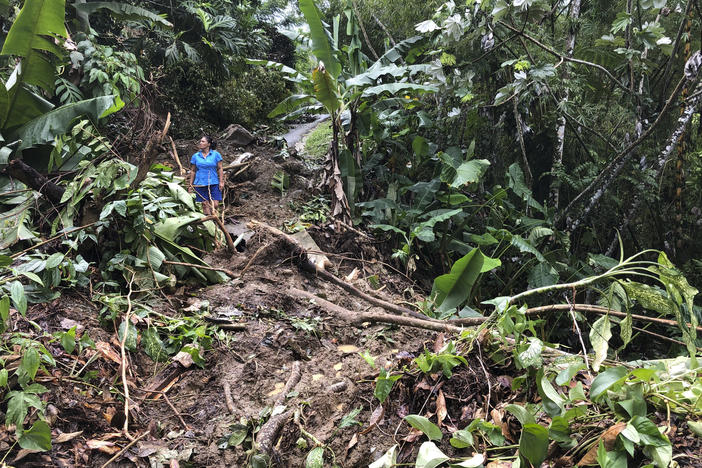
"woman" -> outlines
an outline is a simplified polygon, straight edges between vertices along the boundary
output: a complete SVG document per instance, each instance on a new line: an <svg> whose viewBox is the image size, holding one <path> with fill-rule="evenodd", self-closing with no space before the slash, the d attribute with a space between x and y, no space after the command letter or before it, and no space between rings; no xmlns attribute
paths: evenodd
<svg viewBox="0 0 702 468"><path fill-rule="evenodd" d="M221 154L215 150L216 146L216 142L209 136L203 136L200 140L198 144L199 151L191 157L191 168L189 182L188 191L192 193L194 189L196 196L196 201L202 203L203 211L206 215L211 215L215 213L222 198L221 192L224 186L224 178Z"/></svg>

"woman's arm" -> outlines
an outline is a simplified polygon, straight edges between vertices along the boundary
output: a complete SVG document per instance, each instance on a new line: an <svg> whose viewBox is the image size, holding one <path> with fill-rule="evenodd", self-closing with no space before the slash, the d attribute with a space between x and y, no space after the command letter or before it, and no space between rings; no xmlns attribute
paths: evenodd
<svg viewBox="0 0 702 468"><path fill-rule="evenodd" d="M222 161L217 162L217 167L219 178L219 186L220 190L223 190L224 186L224 178L223 165Z"/></svg>

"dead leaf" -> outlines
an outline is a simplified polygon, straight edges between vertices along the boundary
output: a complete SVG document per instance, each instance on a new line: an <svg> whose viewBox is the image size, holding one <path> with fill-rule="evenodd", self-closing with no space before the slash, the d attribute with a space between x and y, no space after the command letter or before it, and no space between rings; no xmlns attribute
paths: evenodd
<svg viewBox="0 0 702 468"><path fill-rule="evenodd" d="M436 401L436 411L438 422L438 426L441 427L444 419L447 415L447 411L445 398L442 390L439 390Z"/></svg>
<svg viewBox="0 0 702 468"><path fill-rule="evenodd" d="M62 433L60 434L55 438L53 440L54 443L64 443L71 440L80 435L84 432L82 431L77 431L79 432L66 433Z"/></svg>
<svg viewBox="0 0 702 468"><path fill-rule="evenodd" d="M339 351L344 354L354 354L359 352L360 350L361 349L353 345L341 345L337 347Z"/></svg>
<svg viewBox="0 0 702 468"><path fill-rule="evenodd" d="M356 432L352 437L347 446L347 451L354 447L357 444L358 440L358 435Z"/></svg>
<svg viewBox="0 0 702 468"><path fill-rule="evenodd" d="M443 332L437 335L435 340L433 344L433 352L435 353L439 353L443 347L444 345L445 337Z"/></svg>
<svg viewBox="0 0 702 468"><path fill-rule="evenodd" d="M597 452L600 440L604 441L605 450L610 451L613 449L616 439L620 432L626 428L626 423L619 423L604 431L598 439L581 459L577 464L578 466L591 465L597 464Z"/></svg>
<svg viewBox="0 0 702 468"><path fill-rule="evenodd" d="M384 407L380 404L373 412L370 419L368 427L359 433L364 434L370 431L381 422L384 415Z"/></svg>
<svg viewBox="0 0 702 468"><path fill-rule="evenodd" d="M40 450L21 449L13 461L13 465L14 464L28 455L41 452L41 450Z"/></svg>
<svg viewBox="0 0 702 468"><path fill-rule="evenodd" d="M504 413L499 409L495 408L490 413L493 422L496 426L500 427L503 436L510 441L514 443L515 439L511 433L509 429L509 424L505 421L503 422L504 417Z"/></svg>
<svg viewBox="0 0 702 468"><path fill-rule="evenodd" d="M426 380L427 379L422 379L415 387L416 390L420 389L430 391L432 387L430 386Z"/></svg>
<svg viewBox="0 0 702 468"><path fill-rule="evenodd" d="M87 440L86 445L92 450L97 450L101 452L105 453L109 455L113 455L121 450L115 443L107 441L100 440L96 440Z"/></svg>
<svg viewBox="0 0 702 468"><path fill-rule="evenodd" d="M77 332L81 331L84 327L82 324L74 320L67 318L61 318L59 323L63 330L69 330L75 326Z"/></svg>
<svg viewBox="0 0 702 468"><path fill-rule="evenodd" d="M269 397L275 396L281 393L285 387L285 383L281 382L279 382L275 384L274 390L270 391L267 395Z"/></svg>
<svg viewBox="0 0 702 468"><path fill-rule="evenodd" d="M187 352L183 351L179 351L173 359L173 361L180 363L183 367L187 368L191 367L194 362L191 354Z"/></svg>
<svg viewBox="0 0 702 468"><path fill-rule="evenodd" d="M421 438L424 434L421 430L415 428L411 428L409 434L401 440L408 442L408 443L412 443Z"/></svg>
<svg viewBox="0 0 702 468"><path fill-rule="evenodd" d="M96 350L97 349L103 357L120 365L122 364L119 354L114 351L109 343L102 341L95 343Z"/></svg>
<svg viewBox="0 0 702 468"><path fill-rule="evenodd" d="M111 423L112 419L116 413L117 411L115 407L110 406L103 412L103 416L108 423Z"/></svg>
<svg viewBox="0 0 702 468"><path fill-rule="evenodd" d="M342 363L338 363L334 365L333 368L336 371L340 371L342 369L343 365Z"/></svg>
<svg viewBox="0 0 702 468"><path fill-rule="evenodd" d="M351 282L357 279L359 274L359 272L358 268L354 268L349 275L347 275L345 279L346 279L347 282Z"/></svg>

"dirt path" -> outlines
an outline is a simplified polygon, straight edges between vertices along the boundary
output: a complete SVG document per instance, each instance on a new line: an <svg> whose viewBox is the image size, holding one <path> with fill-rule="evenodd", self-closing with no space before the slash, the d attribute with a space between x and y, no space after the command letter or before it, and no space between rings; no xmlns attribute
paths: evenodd
<svg viewBox="0 0 702 468"><path fill-rule="evenodd" d="M272 466L302 466L316 442L325 446L325 460L344 467L367 466L392 444L404 410L378 419L379 401L372 396L377 369L418 352L432 333L367 323L357 327L295 291L302 291L355 313L381 310L310 273L303 273L292 261L292 251L266 229L252 228L244 251L233 255L221 249L210 255L206 261L234 272L233 280L206 289L176 289L152 306L156 312L170 318L184 317L178 334L203 333L207 325L214 340L201 339L205 365L153 362L141 349L130 353L129 381L131 398L129 427L132 434L150 433L130 446L120 431L124 422L122 396L109 390L121 387L119 349L116 335L99 324L97 307L79 295L63 297L55 303L31 308L30 317L48 330L61 330L67 318L78 323L100 347L92 359L82 361L82 376L91 375L93 380L68 382L48 377L44 381L54 435L73 434L44 454L21 453L13 466L41 466L100 467L119 452L119 459L110 466L176 466L221 467L247 466L252 460L254 443L262 426L282 412L286 419L269 442ZM254 219L280 229L299 220L300 206L315 195L316 176L303 159L285 158L272 146L246 148L253 154L251 169L228 180L223 211L228 224L242 226ZM412 284L382 265L377 242L351 232L340 235L326 222L307 231L332 262L329 271L362 290L396 302L404 300L403 293ZM206 315L231 322L244 330L229 330L189 318ZM290 188L283 193L271 185L274 175L282 170L290 176ZM294 366L300 366L299 384L281 394ZM290 141L301 138L319 122L312 122L289 133ZM242 152L221 142L220 150L227 160ZM136 326L143 332L149 323L137 318ZM359 353L375 358L375 369ZM177 142L187 154L188 142ZM192 322L203 328L188 328ZM304 430L314 437L303 437Z"/></svg>

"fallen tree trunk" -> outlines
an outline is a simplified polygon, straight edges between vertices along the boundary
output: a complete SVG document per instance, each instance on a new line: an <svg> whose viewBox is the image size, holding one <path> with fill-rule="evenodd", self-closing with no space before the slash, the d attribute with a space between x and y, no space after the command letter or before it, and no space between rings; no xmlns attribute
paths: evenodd
<svg viewBox="0 0 702 468"><path fill-rule="evenodd" d="M30 166L25 163L21 160L16 159L9 162L8 166L5 170L7 174L23 183L29 187L45 196L50 201L55 204L59 204L65 191L65 188L56 184Z"/></svg>

